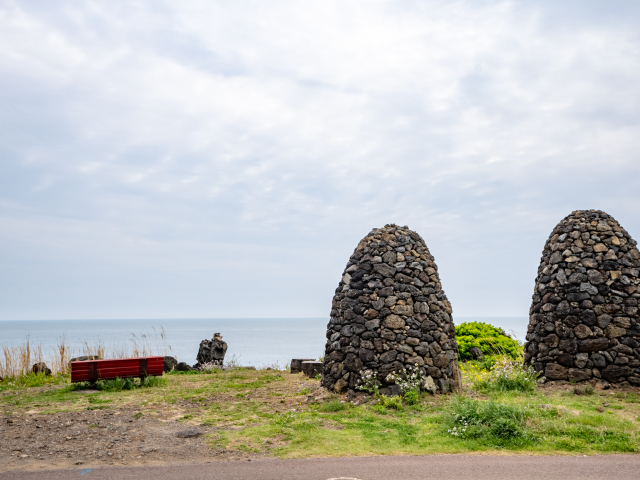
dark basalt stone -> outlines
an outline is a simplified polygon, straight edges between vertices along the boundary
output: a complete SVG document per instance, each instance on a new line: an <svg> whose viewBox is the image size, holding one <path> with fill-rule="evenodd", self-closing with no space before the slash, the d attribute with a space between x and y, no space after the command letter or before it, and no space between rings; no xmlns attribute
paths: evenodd
<svg viewBox="0 0 640 480"><path fill-rule="evenodd" d="M164 356L163 363L163 372L166 373L173 371L176 367L178 363L175 357L171 356Z"/></svg>
<svg viewBox="0 0 640 480"><path fill-rule="evenodd" d="M43 373L47 376L53 375L52 374L52 372L50 368L43 362L37 362L39 363L35 363L32 367L32 372L35 373Z"/></svg>
<svg viewBox="0 0 640 480"><path fill-rule="evenodd" d="M633 366L640 356L640 325L638 302L640 298L640 255L635 242L613 217L601 211L574 211L556 226L545 244L532 299L525 357L525 367L530 365L550 379L558 380L585 381L595 377L617 382L635 382L636 374Z"/></svg>
<svg viewBox="0 0 640 480"><path fill-rule="evenodd" d="M205 340L201 341L197 357L197 364L200 365L214 362L219 365L223 364L224 359L227 349L227 344L222 339L219 333L215 333L213 338L210 340Z"/></svg>
<svg viewBox="0 0 640 480"><path fill-rule="evenodd" d="M457 361L457 345L451 307L442 288L435 263L423 239L406 227L387 225L383 228L372 230L358 245L346 266L332 302L327 334L323 371L323 386L336 391L356 387L364 370L372 370L385 391L399 392L399 387L386 378L389 374L417 364L424 376L431 376L441 393L460 389L461 381Z"/></svg>

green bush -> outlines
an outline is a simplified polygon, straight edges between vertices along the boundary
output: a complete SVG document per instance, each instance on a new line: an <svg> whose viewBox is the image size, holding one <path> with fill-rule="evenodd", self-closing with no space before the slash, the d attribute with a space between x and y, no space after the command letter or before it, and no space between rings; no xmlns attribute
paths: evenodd
<svg viewBox="0 0 640 480"><path fill-rule="evenodd" d="M456 334L459 350L460 358L464 360L472 359L469 350L474 347L478 347L482 351L484 355L504 355L515 360L522 355L523 348L521 344L511 338L501 329L486 323L480 322L466 322L456 326Z"/></svg>

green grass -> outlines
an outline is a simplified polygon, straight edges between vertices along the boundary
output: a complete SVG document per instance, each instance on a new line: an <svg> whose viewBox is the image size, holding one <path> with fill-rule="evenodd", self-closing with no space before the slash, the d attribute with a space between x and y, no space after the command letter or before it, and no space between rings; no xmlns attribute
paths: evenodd
<svg viewBox="0 0 640 480"><path fill-rule="evenodd" d="M336 412L344 410L348 408L348 404L346 404L338 400L333 400L328 402L324 403L319 407L320 411L325 412Z"/></svg>
<svg viewBox="0 0 640 480"><path fill-rule="evenodd" d="M111 380L99 380L95 383L95 387L97 390L109 392L120 392L126 390L132 390L138 388L147 388L167 385L167 379L156 376L150 376L142 379L138 378L118 378ZM93 387L89 383L81 384L86 388Z"/></svg>
<svg viewBox="0 0 640 480"><path fill-rule="evenodd" d="M530 395L497 393L481 399L462 396L436 398L422 395L418 406L403 405L401 409L385 407L384 403L354 407L334 400L316 406L309 410L271 418L262 418L258 423L226 434L227 445L266 445L268 441L277 446L269 450L276 456L294 458L317 456L454 453L505 450L514 452L563 453L589 453L638 452L638 421L619 417L614 414L601 413L595 408L598 398L558 394L547 395L537 392ZM448 432L464 417L470 426L464 435L456 436ZM541 404L559 408L542 409Z"/></svg>
<svg viewBox="0 0 640 480"><path fill-rule="evenodd" d="M448 427L445 433L462 440L472 440L483 446L505 448L522 447L536 440L526 422L536 413L536 409L530 409L517 405L491 400L484 401L457 396L450 402L448 410L444 417L444 427Z"/></svg>
<svg viewBox="0 0 640 480"><path fill-rule="evenodd" d="M26 388L39 387L49 385L57 385L68 382L68 377L61 375L52 375L48 376L43 373L30 373L14 377L8 377L3 380L5 381L0 382L0 392L17 388Z"/></svg>
<svg viewBox="0 0 640 480"><path fill-rule="evenodd" d="M435 396L417 393L400 397L381 397L356 406L340 397L329 395L317 402L308 402L306 396L318 395L317 381L275 371L235 370L210 374L166 375L144 385L139 382L113 381L94 393L75 393L87 385L72 385L64 382L35 387L20 387L1 382L0 413L19 414L34 410L42 414L65 411L110 409L116 411L127 409L133 417L151 419L160 411L184 424L218 426L215 436L207 439L214 448L263 453L276 457L293 458L332 456L422 454L508 451L514 453L579 454L638 452L640 420L640 396L634 392L587 392L577 395L569 385L566 391L548 392L539 388L532 391L466 390L465 395ZM467 427L462 435L453 435L450 430L463 426L466 421ZM610 404L600 413L604 401Z"/></svg>

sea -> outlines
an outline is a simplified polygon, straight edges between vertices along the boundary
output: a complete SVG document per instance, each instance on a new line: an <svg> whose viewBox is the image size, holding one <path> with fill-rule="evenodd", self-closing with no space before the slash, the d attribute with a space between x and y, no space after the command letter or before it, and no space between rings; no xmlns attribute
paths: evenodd
<svg viewBox="0 0 640 480"><path fill-rule="evenodd" d="M203 339L211 339L214 333L220 333L228 345L226 360L234 359L237 364L245 366L278 366L283 368L294 358L316 359L324 355L325 337L328 318L213 318L209 319L155 319L101 320L40 320L0 321L0 346L18 346L29 340L30 345L40 345L45 353L53 350L62 340L72 351L79 352L85 344L92 345L101 344L108 350L131 350L134 343L148 345L158 354L169 354L191 365L195 364L199 345ZM502 328L514 338L524 341L528 321L528 317L456 317L455 324L479 320Z"/></svg>

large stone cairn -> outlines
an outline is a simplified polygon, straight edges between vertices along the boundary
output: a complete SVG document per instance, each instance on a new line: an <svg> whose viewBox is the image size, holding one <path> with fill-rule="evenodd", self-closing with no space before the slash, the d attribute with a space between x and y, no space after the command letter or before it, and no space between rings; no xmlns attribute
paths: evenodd
<svg viewBox="0 0 640 480"><path fill-rule="evenodd" d="M633 239L612 217L601 211L574 211L557 225L546 242L536 280L525 347L524 365L531 365L548 379L579 381L602 379L616 384L625 381L640 386L640 329L638 313L638 300L640 296L640 254Z"/></svg>
<svg viewBox="0 0 640 480"><path fill-rule="evenodd" d="M383 228L372 230L358 245L346 266L332 302L323 369L323 386L338 392L356 388L364 370L375 372L384 389L391 393L398 393L397 386L388 384L387 377L391 372L401 372L405 367L418 365L430 386L436 385L438 392L445 393L460 387L460 375L457 362L458 350L451 314L451 306L442 288L435 263L423 239L405 226L387 225Z"/></svg>

